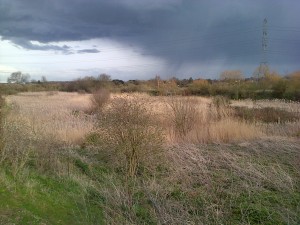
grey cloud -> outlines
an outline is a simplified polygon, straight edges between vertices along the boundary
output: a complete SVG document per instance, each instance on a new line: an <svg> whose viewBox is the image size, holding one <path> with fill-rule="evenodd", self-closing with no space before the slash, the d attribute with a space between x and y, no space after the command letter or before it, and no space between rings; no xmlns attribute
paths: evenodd
<svg viewBox="0 0 300 225"><path fill-rule="evenodd" d="M34 50L48 51L49 50L57 51L61 52L65 54L71 54L72 52L72 48L66 45L61 46L49 44L45 44L41 45L37 44L34 44L30 41L20 38L13 38L9 40L15 44L15 45L20 46L25 49Z"/></svg>
<svg viewBox="0 0 300 225"><path fill-rule="evenodd" d="M79 50L76 52L81 54L84 53L97 53L101 52L97 49L81 49L83 50Z"/></svg>
<svg viewBox="0 0 300 225"><path fill-rule="evenodd" d="M156 56L163 58L175 67L185 63L193 63L214 61L219 59L235 65L256 65L260 62L262 22L266 16L269 21L269 46L270 50L269 61L274 62L288 63L292 60L294 64L299 62L300 45L295 42L288 41L291 39L300 40L299 14L300 2L291 0L275 0L271 2L267 0L238 1L234 0L210 0L205 1L187 0L122 0L87 0L74 0L71 5L69 0L42 0L38 1L26 0L0 0L0 36L26 48L36 48L27 42L33 40L46 44L50 42L86 40L97 38L109 38L131 46L137 46L142 50L141 54ZM19 38L23 39L22 43L15 40ZM290 27L296 27L294 32ZM281 53L288 53L287 56Z"/></svg>

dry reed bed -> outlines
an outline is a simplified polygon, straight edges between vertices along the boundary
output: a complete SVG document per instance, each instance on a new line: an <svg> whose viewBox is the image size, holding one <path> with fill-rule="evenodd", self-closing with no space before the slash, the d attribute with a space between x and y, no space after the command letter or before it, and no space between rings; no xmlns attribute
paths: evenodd
<svg viewBox="0 0 300 225"><path fill-rule="evenodd" d="M231 106L236 107L242 107L262 109L267 108L272 108L277 109L298 115L299 119L295 121L291 122L280 123L280 118L278 118L278 123L267 123L269 124L261 123L257 123L257 125L266 135L271 136L283 136L287 137L300 136L300 102L285 100L273 99L275 100L259 100L255 101L248 99L246 100L232 101Z"/></svg>
<svg viewBox="0 0 300 225"><path fill-rule="evenodd" d="M12 109L7 118L9 122L17 121L19 124L22 120L34 133L47 135L61 141L68 143L77 143L88 133L92 130L94 121L92 117L80 113L90 107L89 95L81 95L76 93L48 92L43 92L39 93L24 93L13 96L9 96L6 98L8 105L10 105Z"/></svg>
<svg viewBox="0 0 300 225"><path fill-rule="evenodd" d="M144 102L146 106L154 115L165 131L168 143L184 141L194 143L226 142L247 140L260 137L263 135L265 129L253 124L241 121L233 117L229 108L224 107L216 108L212 103L211 99L202 97L154 97L144 94L113 94L111 100L118 98L137 99ZM24 93L6 98L7 102L12 107L12 111L8 117L8 120L21 120L31 128L36 133L48 134L57 139L70 144L78 143L93 129L95 121L93 116L83 113L91 107L90 95L86 94L55 92L41 92L39 93ZM193 117L192 124L183 138L179 138L174 129L174 125L171 118L175 116L171 106L175 102L182 102L179 104L188 104L194 111L193 115L187 115ZM299 103L281 103L270 101L269 105L281 107L292 110L299 110ZM251 107L248 101L239 101L232 104L233 105L246 106ZM259 104L266 105L258 101ZM295 129L299 127L294 125Z"/></svg>
<svg viewBox="0 0 300 225"><path fill-rule="evenodd" d="M144 94L123 94L112 96L112 99L117 98L137 99L145 103L146 107L153 113L160 125L164 128L166 136L167 142L171 144L179 142L200 143L208 143L215 142L219 143L224 142L248 140L263 136L262 129L255 125L241 121L234 117L230 108L231 107L215 107L212 102L212 98L198 97L192 97L174 96L162 97L164 96L155 97ZM174 125L174 117L182 118L183 121L178 121L187 124L185 123L192 123L185 128L186 131L183 137L177 134Z"/></svg>
<svg viewBox="0 0 300 225"><path fill-rule="evenodd" d="M221 105L221 106L214 105L211 99L200 97L176 97L174 98L168 98L164 99L165 103L164 118L166 118L165 122L167 125L166 129L168 132L168 138L171 143L178 142L201 143L216 143L249 140L263 136L262 130L254 124L241 121L234 117L232 109L228 106ZM176 135L172 126L172 117L175 117L173 108L175 103L175 107L180 108L182 104L184 108L187 107L192 111L191 115L185 115L187 116L194 117L184 138L181 141ZM177 106L179 101L179 107Z"/></svg>
<svg viewBox="0 0 300 225"><path fill-rule="evenodd" d="M254 101L250 99L245 99L247 100L242 100L232 101L232 106L244 107L253 108L264 108L268 107L272 108L281 109L286 111L300 113L300 102L298 102L287 100L278 99L270 100L260 100Z"/></svg>
<svg viewBox="0 0 300 225"><path fill-rule="evenodd" d="M261 131L257 126L237 120L230 114L230 109L222 107L217 108L212 105L211 99L202 97L154 97L144 94L114 94L111 98L112 101L117 98L136 99L143 102L156 118L166 132L167 142L172 143L182 141L186 141L194 143L224 142L253 139L262 135ZM91 106L90 95L86 94L55 92L42 92L38 93L24 93L17 95L7 97L7 101L13 110L8 117L8 120L21 120L31 128L36 133L41 133L70 144L79 143L93 128L95 122L93 116L86 115L84 112L88 110ZM183 138L178 136L174 130L174 122L171 118L175 116L171 106L178 103L190 107L194 112L186 117L193 117L191 126L186 128L187 130Z"/></svg>

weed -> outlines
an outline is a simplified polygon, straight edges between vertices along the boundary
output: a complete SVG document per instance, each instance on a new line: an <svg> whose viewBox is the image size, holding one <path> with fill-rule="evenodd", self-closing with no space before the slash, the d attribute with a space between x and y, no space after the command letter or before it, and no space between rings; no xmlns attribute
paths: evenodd
<svg viewBox="0 0 300 225"><path fill-rule="evenodd" d="M91 173L90 172L90 170L88 164L79 159L76 159L74 163L75 165L76 166L80 169L82 173L87 174Z"/></svg>
<svg viewBox="0 0 300 225"><path fill-rule="evenodd" d="M89 145L94 146L101 145L101 141L102 141L101 137L101 133L100 135L99 133L95 131L92 131L86 135L85 140L82 145L82 147L89 146Z"/></svg>

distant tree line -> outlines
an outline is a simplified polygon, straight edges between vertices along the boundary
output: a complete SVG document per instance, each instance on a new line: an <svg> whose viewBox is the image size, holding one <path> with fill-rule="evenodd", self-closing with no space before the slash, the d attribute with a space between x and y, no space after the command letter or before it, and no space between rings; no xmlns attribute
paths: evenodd
<svg viewBox="0 0 300 225"><path fill-rule="evenodd" d="M25 83L29 83L30 79L30 75L28 74L23 74L23 73L19 71L17 72L13 72L7 79L7 83L18 83L16 84Z"/></svg>
<svg viewBox="0 0 300 225"><path fill-rule="evenodd" d="M262 70L258 67L251 78L245 78L241 71L237 70L226 70L221 73L219 79L200 79L187 78L181 79L174 77L170 79L162 79L158 76L148 80L133 80L125 81L118 79L111 79L111 76L107 74L101 74L96 77L92 76L88 76L71 81L63 82L48 82L45 76L40 79L42 80L29 82L30 76L19 72L12 73L8 80L8 84L4 84L0 85L0 93L7 94L13 94L22 91L39 91L52 90L85 93L92 93L99 89L103 88L108 89L113 92L145 92L151 95L192 95L211 96L222 95L232 99L241 99L250 98L255 99L270 98L281 98L300 101L300 71L296 71L288 75L283 76L266 68Z"/></svg>

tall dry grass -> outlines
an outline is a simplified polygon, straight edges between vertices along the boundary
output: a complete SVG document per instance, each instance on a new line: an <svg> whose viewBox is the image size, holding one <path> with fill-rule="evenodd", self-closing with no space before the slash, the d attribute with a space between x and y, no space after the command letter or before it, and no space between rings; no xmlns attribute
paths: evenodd
<svg viewBox="0 0 300 225"><path fill-rule="evenodd" d="M247 140L262 136L262 129L254 124L239 120L233 116L231 108L222 103L214 104L211 99L199 97L185 97L181 96L173 97L153 97L143 94L135 94L131 95L111 95L112 102L116 98L135 99L143 101L146 109L155 117L158 124L164 131L169 143L185 141L193 143L227 142L239 140ZM26 93L13 96L9 96L5 99L12 110L6 118L7 124L22 124L34 134L46 137L53 142L63 143L66 145L72 145L81 143L84 139L94 128L96 121L94 116L84 113L92 107L91 95L85 94L53 92L44 92L42 93Z"/></svg>
<svg viewBox="0 0 300 225"><path fill-rule="evenodd" d="M8 122L21 121L35 133L42 134L50 137L61 142L73 144L79 143L90 130L92 130L94 124L94 120L92 116L86 115L82 112L90 108L91 105L90 100L90 95L83 95L75 93L51 92L41 92L39 93L24 93L13 96L6 96L7 104L12 108L6 119Z"/></svg>
<svg viewBox="0 0 300 225"><path fill-rule="evenodd" d="M197 112L194 99L190 98L184 100L177 98L172 97L170 101L168 103L169 108L171 108L171 113L170 120L171 118L171 123L173 126L174 134L177 138L181 139L184 139L190 131L194 128L196 120L197 120Z"/></svg>
<svg viewBox="0 0 300 225"><path fill-rule="evenodd" d="M33 153L39 149L39 160L43 167L49 167L56 163L57 168L63 167L57 158L56 150L63 148L67 149L72 146L82 143L91 132L95 130L96 120L96 116L84 113L92 108L93 104L91 100L91 95L85 94L53 92L44 92L42 93L25 93L13 96L6 97L7 104L11 111L6 116L4 123L5 134L3 137L7 143L1 159L2 160L9 155L16 155L15 159L11 163L16 163L16 171L20 170ZM185 143L225 143L239 141L246 141L261 137L266 134L273 135L279 135L283 134L287 137L292 132L294 135L299 133L299 123L279 125L273 124L263 125L245 121L236 118L229 103L222 98L214 99L199 97L185 97L181 96L171 97L153 97L143 94L116 94L111 96L111 101L116 103L113 105L110 103L106 106L111 110L114 105L115 117L116 129L121 127L122 121L126 119L126 103L122 108L117 99L125 99L142 104L146 112L150 114L155 120L156 126L163 130L168 144ZM104 98L98 98L101 104L107 101L109 95L105 94ZM294 102L292 110L296 110ZM98 97L104 94L99 92ZM137 113L135 119L139 118ZM145 136L143 140L147 139Z"/></svg>
<svg viewBox="0 0 300 225"><path fill-rule="evenodd" d="M102 109L108 102L110 98L110 94L109 90L102 88L103 89L99 89L92 93L91 100L91 104L90 113L99 113Z"/></svg>
<svg viewBox="0 0 300 225"><path fill-rule="evenodd" d="M94 121L93 117L83 114L82 111L90 107L89 95L84 95L60 93L41 93L29 93L6 97L9 110L4 119L3 124L4 135L2 136L4 144L0 157L0 161L8 163L12 168L13 174L16 175L25 167L25 165L31 162L39 169L45 171L54 171L58 173L65 172L69 169L61 159L67 157L62 157L63 151L67 150L71 146L81 143L87 133L91 131L94 125Z"/></svg>
<svg viewBox="0 0 300 225"><path fill-rule="evenodd" d="M171 143L182 142L199 143L228 142L248 140L259 137L263 134L262 129L255 125L235 118L233 114L232 109L226 102L226 101L220 98L207 101L197 97L180 97L165 98L166 104L162 114L165 119L164 124L168 135L168 139ZM178 124L185 124L184 131L180 133L183 135L178 135ZM188 123L183 121L190 121ZM179 123L176 121L181 120Z"/></svg>

